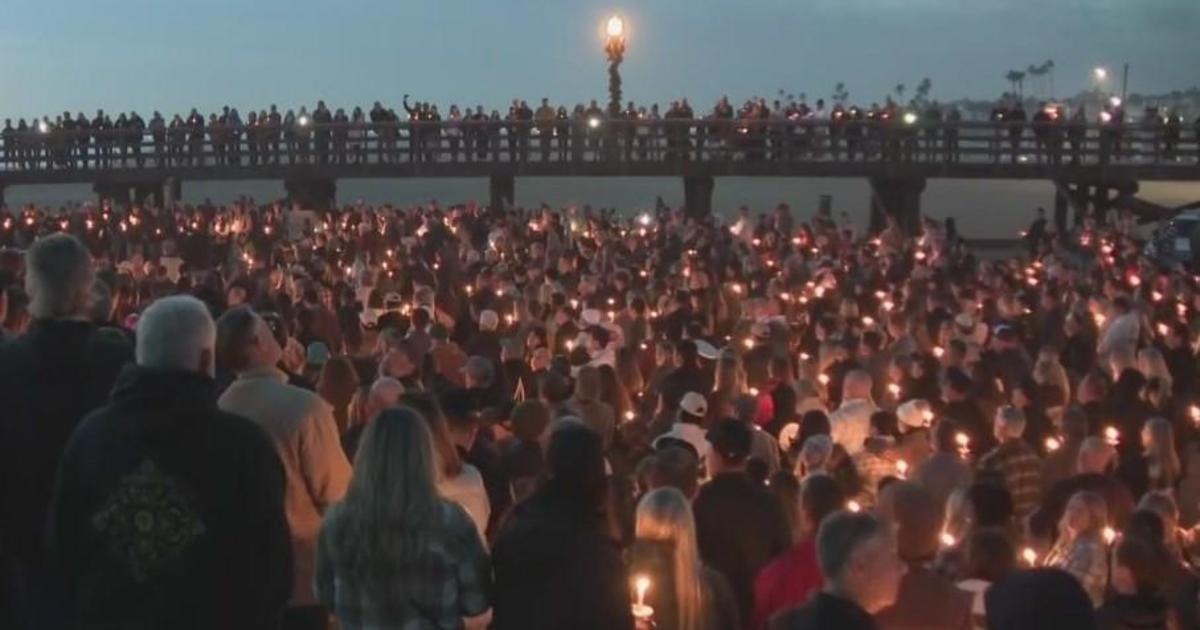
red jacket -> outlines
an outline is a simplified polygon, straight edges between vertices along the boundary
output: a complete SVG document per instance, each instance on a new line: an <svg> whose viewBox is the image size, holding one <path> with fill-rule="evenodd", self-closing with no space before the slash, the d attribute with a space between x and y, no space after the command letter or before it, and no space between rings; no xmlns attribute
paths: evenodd
<svg viewBox="0 0 1200 630"><path fill-rule="evenodd" d="M786 610L804 603L823 586L823 581L818 562L815 540L808 539L801 542L794 548L771 562L760 571L755 582L755 605L752 623L749 627L754 630L765 628L771 617Z"/></svg>

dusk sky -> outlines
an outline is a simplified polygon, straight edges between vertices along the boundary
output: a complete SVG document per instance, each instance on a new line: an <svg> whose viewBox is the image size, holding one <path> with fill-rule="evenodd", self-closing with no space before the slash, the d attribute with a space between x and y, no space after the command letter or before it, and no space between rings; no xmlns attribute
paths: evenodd
<svg viewBox="0 0 1200 630"><path fill-rule="evenodd" d="M332 106L368 105L377 98L395 104L406 91L419 100L501 107L514 97L572 103L605 96L606 82L600 23L613 10L627 17L631 28L628 57L623 69L626 99L652 103L687 95L703 111L723 92L738 100L755 94L774 98L778 90L827 97L837 81L845 81L853 101L869 104L903 81L911 92L922 77L932 78L934 98L994 97L1007 88L1004 72L1054 58L1057 93L1074 93L1088 85L1093 66L1108 65L1117 90L1122 61L1131 63L1130 91L1152 93L1186 88L1198 83L1200 0L655 0L619 3L590 0L350 0L317 2L310 0L0 0L0 118L64 111L127 110L177 112L194 106L207 111L228 103L244 111L275 102L285 108L324 99Z"/></svg>

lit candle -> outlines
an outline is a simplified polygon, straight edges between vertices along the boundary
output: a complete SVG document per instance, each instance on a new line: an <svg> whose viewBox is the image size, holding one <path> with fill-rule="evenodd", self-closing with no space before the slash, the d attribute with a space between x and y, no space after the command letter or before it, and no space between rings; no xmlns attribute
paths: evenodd
<svg viewBox="0 0 1200 630"><path fill-rule="evenodd" d="M969 452L970 438L965 432L958 432L955 437L955 441L958 446L959 453L961 457L966 458Z"/></svg>
<svg viewBox="0 0 1200 630"><path fill-rule="evenodd" d="M637 594L637 603L633 605L632 610L635 619L646 621L650 620L653 616L654 612L653 608L645 604L645 595L651 585L650 580L646 575L639 575L635 580L635 587Z"/></svg>

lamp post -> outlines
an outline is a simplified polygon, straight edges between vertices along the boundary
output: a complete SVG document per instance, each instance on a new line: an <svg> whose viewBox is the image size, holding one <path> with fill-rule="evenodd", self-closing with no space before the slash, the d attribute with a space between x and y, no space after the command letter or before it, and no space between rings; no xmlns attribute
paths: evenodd
<svg viewBox="0 0 1200 630"><path fill-rule="evenodd" d="M623 60L626 49L623 19L617 15L612 15L606 23L606 39L605 50L609 63L609 99L608 113L611 118L615 118L620 114L622 97L619 67Z"/></svg>

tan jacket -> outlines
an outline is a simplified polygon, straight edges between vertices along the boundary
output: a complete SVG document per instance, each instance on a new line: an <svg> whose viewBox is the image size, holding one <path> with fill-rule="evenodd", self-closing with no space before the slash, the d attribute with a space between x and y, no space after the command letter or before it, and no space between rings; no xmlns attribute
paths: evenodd
<svg viewBox="0 0 1200 630"><path fill-rule="evenodd" d="M291 607L317 604L313 589L316 546L324 511L332 504L343 499L352 471L340 444L331 406L314 393L287 384L285 374L272 368L248 371L241 374L218 400L219 409L250 419L269 435L282 461L287 477L285 508L292 540L294 577Z"/></svg>

